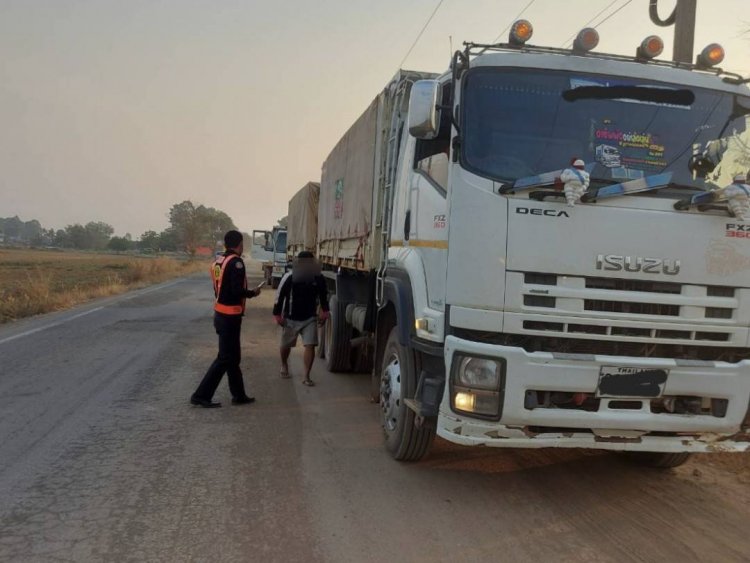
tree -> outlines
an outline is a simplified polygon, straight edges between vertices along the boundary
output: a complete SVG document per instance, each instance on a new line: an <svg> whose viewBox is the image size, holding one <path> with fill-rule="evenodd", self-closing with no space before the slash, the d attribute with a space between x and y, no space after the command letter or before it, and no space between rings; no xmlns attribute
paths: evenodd
<svg viewBox="0 0 750 563"><path fill-rule="evenodd" d="M41 236L43 231L42 226L39 221L34 219L29 221L24 222L21 231L21 239L25 241L31 241Z"/></svg>
<svg viewBox="0 0 750 563"><path fill-rule="evenodd" d="M193 256L198 246L205 245L213 247L217 240L222 240L225 231L236 228L232 220L225 212L199 205L196 207L190 200L171 206L169 217L172 233L176 239L177 246Z"/></svg>
<svg viewBox="0 0 750 563"><path fill-rule="evenodd" d="M177 237L180 246L192 256L199 245L200 233L200 223L197 210L191 201L186 200L181 203L173 205L169 213L169 219L171 226Z"/></svg>
<svg viewBox="0 0 750 563"><path fill-rule="evenodd" d="M89 248L89 241L87 233L84 227L80 224L66 225L65 232L65 245L77 249L84 249Z"/></svg>
<svg viewBox="0 0 750 563"><path fill-rule="evenodd" d="M178 236L174 229L170 228L167 228L158 235L157 248L162 251L175 252L178 250L179 243Z"/></svg>
<svg viewBox="0 0 750 563"><path fill-rule="evenodd" d="M17 215L13 217L10 217L0 220L0 226L4 235L6 240L20 240L24 224Z"/></svg>
<svg viewBox="0 0 750 563"><path fill-rule="evenodd" d="M124 237L120 237L114 236L108 241L107 248L114 251L119 252L130 250L131 246L131 241Z"/></svg>
<svg viewBox="0 0 750 563"><path fill-rule="evenodd" d="M87 223L84 227L88 238L88 248L95 250L101 250L107 247L109 241L114 232L113 226L103 222L92 222Z"/></svg>
<svg viewBox="0 0 750 563"><path fill-rule="evenodd" d="M149 230L142 234L138 243L138 248L142 250L150 249L151 250L157 250L159 247L159 234L153 230Z"/></svg>

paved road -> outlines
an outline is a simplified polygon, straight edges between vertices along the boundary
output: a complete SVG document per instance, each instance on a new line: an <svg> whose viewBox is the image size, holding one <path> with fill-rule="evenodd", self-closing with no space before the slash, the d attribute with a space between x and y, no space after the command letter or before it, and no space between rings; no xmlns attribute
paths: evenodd
<svg viewBox="0 0 750 563"><path fill-rule="evenodd" d="M701 459L667 474L634 468L613 455L587 452L462 449L438 440L430 457L420 464L396 464L382 449L376 406L367 403L367 376L331 375L317 368L315 389L277 377L275 330L270 324L271 292L251 304L243 336L246 380L259 402L250 406L230 406L225 382L217 393L225 408L206 410L188 407L187 399L215 352L208 284L201 278L191 278L0 328L0 561L728 561L750 559L750 497L745 473L732 473ZM300 357L295 353L291 367L299 373Z"/></svg>

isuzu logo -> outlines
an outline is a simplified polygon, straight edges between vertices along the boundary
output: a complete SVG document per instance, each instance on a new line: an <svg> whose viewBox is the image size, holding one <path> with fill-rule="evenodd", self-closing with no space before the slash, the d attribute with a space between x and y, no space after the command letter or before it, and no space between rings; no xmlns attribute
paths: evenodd
<svg viewBox="0 0 750 563"><path fill-rule="evenodd" d="M680 271L681 265L679 260L653 258L633 256L609 255L599 254L596 259L596 266L597 270L613 271L640 272L650 274L656 274L677 275Z"/></svg>

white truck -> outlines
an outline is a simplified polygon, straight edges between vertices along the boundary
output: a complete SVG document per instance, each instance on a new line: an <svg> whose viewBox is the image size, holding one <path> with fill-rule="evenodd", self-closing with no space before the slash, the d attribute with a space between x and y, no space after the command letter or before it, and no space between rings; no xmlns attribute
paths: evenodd
<svg viewBox="0 0 750 563"><path fill-rule="evenodd" d="M748 451L750 444L750 220L732 216L720 190L750 168L750 90L743 78L711 66L722 57L714 44L691 65L655 60L660 41L650 36L632 57L594 53L596 31L583 29L572 50L528 46L531 25L521 20L512 27L509 43L490 45L466 44L443 75L400 70L330 153L322 168L316 249L334 294L323 350L330 370L372 369L372 398L380 403L386 448L397 460L418 460L427 453L435 435L467 446L587 448L626 451L647 464L668 468L683 463L690 452ZM558 175L575 159L584 159L590 183L581 203L567 206ZM616 148L619 162L613 168L610 155L595 148L604 144Z"/></svg>
<svg viewBox="0 0 750 563"><path fill-rule="evenodd" d="M287 253L286 243L287 239L287 229L278 226L269 231L257 230L252 231L252 237L251 258L261 262L261 266L266 284L277 289L281 279L287 270L287 261L286 257Z"/></svg>

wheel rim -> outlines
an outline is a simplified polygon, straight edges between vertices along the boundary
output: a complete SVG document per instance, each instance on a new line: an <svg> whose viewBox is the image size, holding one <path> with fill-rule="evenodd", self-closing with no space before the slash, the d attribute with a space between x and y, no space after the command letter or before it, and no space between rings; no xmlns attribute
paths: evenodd
<svg viewBox="0 0 750 563"><path fill-rule="evenodd" d="M383 414L383 422L385 430L389 432L394 432L398 426L402 411L401 406L401 376L400 361L397 354L393 354L388 361L381 375L380 398L380 402Z"/></svg>

